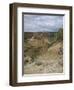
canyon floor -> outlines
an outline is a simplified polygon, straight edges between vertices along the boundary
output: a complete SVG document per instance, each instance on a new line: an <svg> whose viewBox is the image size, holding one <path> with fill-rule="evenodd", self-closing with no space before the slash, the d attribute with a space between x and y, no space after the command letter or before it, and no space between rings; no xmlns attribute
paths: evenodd
<svg viewBox="0 0 74 90"><path fill-rule="evenodd" d="M39 52L40 50L40 54L38 54L32 61L32 59L29 54L28 56L27 54L26 58L24 57L25 58L23 59L28 59L28 61L25 61L24 68L24 74L39 74L54 73L62 73L63 71L63 55L60 49L64 47L63 46L62 42L55 42L53 45L45 50L41 50L40 48ZM31 51L30 53L32 53ZM35 52L34 53L35 55Z"/></svg>

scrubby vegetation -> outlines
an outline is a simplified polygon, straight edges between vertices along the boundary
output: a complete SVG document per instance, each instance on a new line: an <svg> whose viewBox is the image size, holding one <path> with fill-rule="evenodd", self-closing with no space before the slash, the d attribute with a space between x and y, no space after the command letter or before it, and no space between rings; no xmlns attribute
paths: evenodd
<svg viewBox="0 0 74 90"><path fill-rule="evenodd" d="M58 32L34 32L36 33L32 32L34 33L30 32L24 32L24 73L26 74L30 74L45 73L62 73L63 71L63 30L61 27Z"/></svg>
<svg viewBox="0 0 74 90"><path fill-rule="evenodd" d="M62 41L63 41L63 29L61 27L60 29L57 33L57 40Z"/></svg>

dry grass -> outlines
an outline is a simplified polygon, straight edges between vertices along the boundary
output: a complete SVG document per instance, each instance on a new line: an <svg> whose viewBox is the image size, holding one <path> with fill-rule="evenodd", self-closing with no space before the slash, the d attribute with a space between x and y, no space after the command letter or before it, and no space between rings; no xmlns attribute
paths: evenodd
<svg viewBox="0 0 74 90"><path fill-rule="evenodd" d="M62 73L63 71L63 57L62 53L60 56L59 52L58 54L60 46L62 49L63 45L62 42L58 42L56 43L55 43L49 48L45 50L47 51L43 52L42 49L39 55L37 55L37 58L36 56L32 62L31 60L27 62L28 63L24 65L24 73L27 74L36 74L40 73L38 74L42 73L46 74L44 73ZM29 58L31 59L30 56Z"/></svg>

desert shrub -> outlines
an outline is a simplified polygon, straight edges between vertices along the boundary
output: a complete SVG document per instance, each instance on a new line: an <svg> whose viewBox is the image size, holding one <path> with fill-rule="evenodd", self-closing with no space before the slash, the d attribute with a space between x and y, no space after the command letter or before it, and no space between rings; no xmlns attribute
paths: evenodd
<svg viewBox="0 0 74 90"><path fill-rule="evenodd" d="M38 66L43 65L41 64L43 63L39 62L34 63Z"/></svg>
<svg viewBox="0 0 74 90"><path fill-rule="evenodd" d="M33 61L31 57L30 56L26 56L25 58L24 56L24 64L31 64Z"/></svg>
<svg viewBox="0 0 74 90"><path fill-rule="evenodd" d="M31 57L33 60L36 59L39 54L40 50L41 49L36 48L34 49L33 47L32 52L32 56Z"/></svg>

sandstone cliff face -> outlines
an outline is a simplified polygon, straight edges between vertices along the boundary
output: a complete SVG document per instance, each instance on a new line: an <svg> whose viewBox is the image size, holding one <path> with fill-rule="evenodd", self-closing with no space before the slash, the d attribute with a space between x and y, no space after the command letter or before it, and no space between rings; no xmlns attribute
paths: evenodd
<svg viewBox="0 0 74 90"><path fill-rule="evenodd" d="M30 74L45 73L62 73L63 71L63 42L56 39L55 33L25 33L24 36L25 36L24 39L24 73L26 74Z"/></svg>

